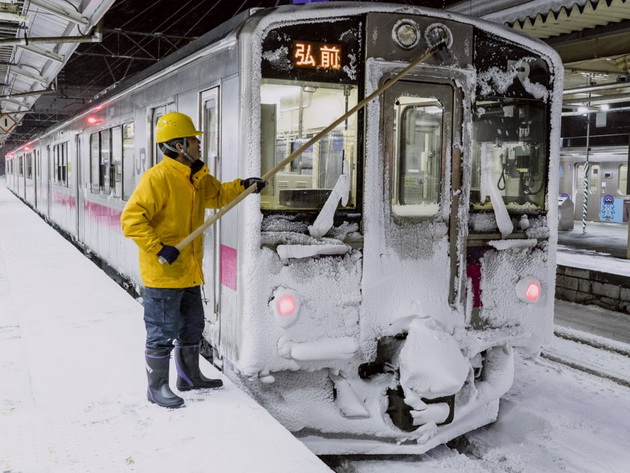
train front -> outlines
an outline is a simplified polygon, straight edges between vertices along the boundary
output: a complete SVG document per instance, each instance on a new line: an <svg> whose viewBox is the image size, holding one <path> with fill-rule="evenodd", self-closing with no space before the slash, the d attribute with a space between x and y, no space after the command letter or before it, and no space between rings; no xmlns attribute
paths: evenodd
<svg viewBox="0 0 630 473"><path fill-rule="evenodd" d="M557 115L559 60L540 44L496 27L481 26L464 19L430 11L364 4L362 9L318 5L308 10L292 7L262 16L240 34L261 49L241 47L245 63L252 67L243 89L248 91L254 132L249 144L250 170L266 172L390 80L386 91L315 142L274 176L260 198L245 202L246 215L261 215L260 226L245 222L240 239L247 263L239 279L240 327L224 334L224 344L232 344L232 364L254 396L317 453L420 453L496 419L500 399L513 382L513 346L535 352L551 334L554 291L556 208L552 172L556 130L550 125ZM436 43L443 43L433 54L401 78L398 72Z"/></svg>

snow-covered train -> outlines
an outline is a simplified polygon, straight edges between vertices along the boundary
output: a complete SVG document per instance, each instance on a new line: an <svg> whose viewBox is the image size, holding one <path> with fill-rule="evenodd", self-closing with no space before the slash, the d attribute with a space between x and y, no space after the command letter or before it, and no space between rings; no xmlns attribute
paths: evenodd
<svg viewBox="0 0 630 473"><path fill-rule="evenodd" d="M176 110L192 116L204 132L202 145L207 164L221 181L265 173L332 122L389 81L396 83L311 146L273 177L261 195L251 195L205 232L206 343L215 364L236 380L286 426L318 453L420 453L496 419L500 399L513 382L513 346L536 352L551 334L554 296L562 64L554 51L537 41L492 24L440 11L379 3L335 2L252 10L243 13L140 74L108 91L75 117L52 128L7 157L7 185L38 212L140 289L136 245L121 234L119 216L141 173L163 158L154 144L154 124L162 114ZM442 46L402 77L396 74L431 47L435 37Z"/></svg>

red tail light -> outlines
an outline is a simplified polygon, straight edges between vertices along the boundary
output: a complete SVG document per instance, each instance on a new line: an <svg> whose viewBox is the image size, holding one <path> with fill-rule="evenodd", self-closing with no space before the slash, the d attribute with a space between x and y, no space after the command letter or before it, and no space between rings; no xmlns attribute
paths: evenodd
<svg viewBox="0 0 630 473"><path fill-rule="evenodd" d="M286 294L279 298L277 302L278 311L279 315L284 316L291 316L296 311L297 305L294 297L290 294Z"/></svg>
<svg viewBox="0 0 630 473"><path fill-rule="evenodd" d="M273 313L276 321L281 327L286 328L295 322L299 313L301 305L301 300L298 294L292 290L280 287L275 290L269 303L269 306Z"/></svg>
<svg viewBox="0 0 630 473"><path fill-rule="evenodd" d="M539 281L533 278L526 278L519 280L515 287L516 293L520 300L524 302L530 303L534 303L538 301L542 293L542 289L541 285Z"/></svg>

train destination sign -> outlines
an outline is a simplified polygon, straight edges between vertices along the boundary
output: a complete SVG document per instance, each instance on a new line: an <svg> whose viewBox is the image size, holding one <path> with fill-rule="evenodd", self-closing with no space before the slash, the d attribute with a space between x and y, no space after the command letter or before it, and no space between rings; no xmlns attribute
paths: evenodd
<svg viewBox="0 0 630 473"><path fill-rule="evenodd" d="M357 19L345 19L317 25L317 36L302 24L285 25L269 31L262 44L262 56L261 67L262 77L267 79L293 80L345 84L356 84L364 68L361 60L364 56L361 35L362 22Z"/></svg>
<svg viewBox="0 0 630 473"><path fill-rule="evenodd" d="M342 49L341 45L337 44L303 41L293 41L293 53L292 57L294 66L305 68L311 68L329 70L337 70L341 69L342 61Z"/></svg>

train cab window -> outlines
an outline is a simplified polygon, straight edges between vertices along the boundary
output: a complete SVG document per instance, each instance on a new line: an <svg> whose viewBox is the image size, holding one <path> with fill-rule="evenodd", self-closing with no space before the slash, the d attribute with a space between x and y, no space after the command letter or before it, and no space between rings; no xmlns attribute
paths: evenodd
<svg viewBox="0 0 630 473"><path fill-rule="evenodd" d="M491 196L502 198L508 210L517 210L524 211L544 209L546 192L547 154L546 105L542 100L497 98L477 102L473 115L473 158L471 178L471 205L473 210L492 210Z"/></svg>
<svg viewBox="0 0 630 473"><path fill-rule="evenodd" d="M53 145L53 183L60 186L68 187L68 142L66 142Z"/></svg>
<svg viewBox="0 0 630 473"><path fill-rule="evenodd" d="M261 136L262 174L272 169L290 154L298 149L319 132L328 126L332 120L342 115L357 103L358 92L355 86L326 83L264 79L261 88ZM350 183L349 198L345 209L355 209L357 204L356 188L357 184L356 170L357 166L357 119L355 114L321 139L313 144L277 173L261 193L261 208L265 210L320 210L342 175L347 174Z"/></svg>
<svg viewBox="0 0 630 473"><path fill-rule="evenodd" d="M135 136L135 132L134 123L126 123L122 125L122 150L123 172L123 183L122 194L123 200L128 200L134 190L135 178L134 180L135 158L135 146L134 142Z"/></svg>
<svg viewBox="0 0 630 473"><path fill-rule="evenodd" d="M435 215L439 209L443 155L443 132L442 128L444 111L442 104L434 98L399 97L396 103L396 144L394 169L395 177L393 183L392 206L393 212L400 216L410 216L421 217Z"/></svg>
<svg viewBox="0 0 630 473"><path fill-rule="evenodd" d="M627 186L628 182L628 164L624 164L619 166L618 179L618 192L623 195L628 195L628 190Z"/></svg>

